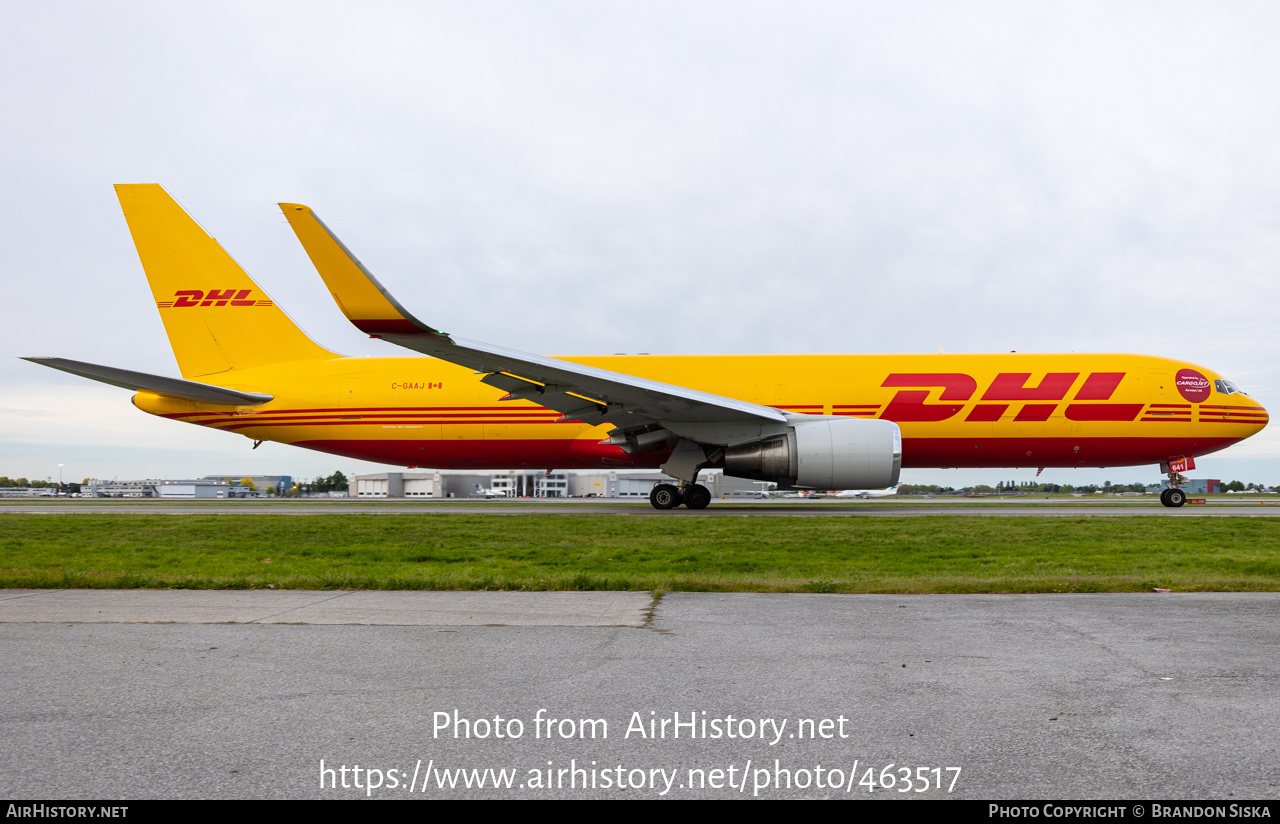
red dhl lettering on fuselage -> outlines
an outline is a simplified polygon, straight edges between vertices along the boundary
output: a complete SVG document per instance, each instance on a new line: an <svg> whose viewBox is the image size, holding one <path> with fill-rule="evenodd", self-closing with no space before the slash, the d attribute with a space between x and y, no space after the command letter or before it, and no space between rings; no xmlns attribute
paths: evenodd
<svg viewBox="0 0 1280 824"><path fill-rule="evenodd" d="M954 417L978 392L978 380L965 373L893 373L886 377L880 387L899 389L878 417L900 422L940 422ZM967 422L994 422L1003 419L1014 401L1023 402L1012 419L1018 422L1042 422L1050 419L1077 383L1082 372L1052 372L1045 374L1035 386L1028 386L1032 373L998 373L963 420ZM1063 417L1075 421L1108 422L1133 421L1143 409L1144 403L1102 403L1111 399L1127 373L1121 372L1089 372L1064 409ZM937 403L927 403L929 395L941 388Z"/></svg>
<svg viewBox="0 0 1280 824"><path fill-rule="evenodd" d="M175 291L173 301L157 301L158 308L184 308L200 306L233 306L238 307L269 306L273 303L268 299L249 298L254 289L212 289L207 291L191 289Z"/></svg>

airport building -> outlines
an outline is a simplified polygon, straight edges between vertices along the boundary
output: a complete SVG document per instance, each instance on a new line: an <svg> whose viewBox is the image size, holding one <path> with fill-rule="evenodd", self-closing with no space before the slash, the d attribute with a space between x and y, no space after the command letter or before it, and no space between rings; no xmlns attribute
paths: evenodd
<svg viewBox="0 0 1280 824"><path fill-rule="evenodd" d="M1180 484L1180 489L1188 495L1196 495L1213 494L1221 492L1221 481L1217 479L1189 479L1186 483ZM1165 479L1159 486L1151 488L1147 491L1158 492L1169 487L1169 482Z"/></svg>
<svg viewBox="0 0 1280 824"><path fill-rule="evenodd" d="M233 488L231 484L223 480L202 479L187 481L172 481L166 480L157 482L155 486L156 497L167 499L225 498L230 497Z"/></svg>
<svg viewBox="0 0 1280 824"><path fill-rule="evenodd" d="M260 494L282 494L290 490L293 485L292 476L284 475L260 475L227 474L223 475L206 475L200 481L213 481L224 482L233 487L232 497L254 497Z"/></svg>
<svg viewBox="0 0 1280 824"><path fill-rule="evenodd" d="M112 481L93 479L81 491L95 497L132 498L191 499L203 498L216 499L230 498L233 486L225 481L205 478L196 480L165 480L159 479Z"/></svg>
<svg viewBox="0 0 1280 824"><path fill-rule="evenodd" d="M655 472L586 472L519 470L487 473L414 472L388 472L353 476L355 491L329 493L333 497L354 497L362 499L398 499L411 500L456 498L628 498L647 499L653 487L660 483L679 484L676 479ZM292 477L285 475L227 475L208 475L200 479L90 480L83 493L95 497L180 499L221 499L263 497L289 491L293 485ZM729 477L718 471L703 472L699 480L716 498L751 495L762 488L761 483Z"/></svg>
<svg viewBox="0 0 1280 824"><path fill-rule="evenodd" d="M0 497L12 498L21 497L57 497L57 487L0 487Z"/></svg>
<svg viewBox="0 0 1280 824"><path fill-rule="evenodd" d="M290 475L212 475L197 479L179 479L109 480L91 479L81 492L94 497L185 499L261 497L290 489L293 483Z"/></svg>
<svg viewBox="0 0 1280 824"><path fill-rule="evenodd" d="M615 472L575 472L527 470L486 473L428 473L390 472L355 476L357 498L424 499L457 498L564 498L568 497L633 498L647 499L653 487L660 483L679 484L676 479L654 472L619 473ZM727 477L720 471L702 473L699 481L709 489L714 497L749 496L762 489L762 484L748 480Z"/></svg>
<svg viewBox="0 0 1280 824"><path fill-rule="evenodd" d="M662 474L647 472L617 473L581 473L571 477L570 495L577 497L640 498L647 499L654 486L660 483L679 485L679 480ZM702 472L698 481L709 490L714 498L721 498L737 496L750 496L766 487L771 485L728 476L719 470Z"/></svg>
<svg viewBox="0 0 1280 824"><path fill-rule="evenodd" d="M427 498L444 497L441 493L442 487L440 473L414 473L389 472L368 475L356 476L356 498Z"/></svg>
<svg viewBox="0 0 1280 824"><path fill-rule="evenodd" d="M389 472L355 476L357 498L397 498L412 499L435 498L526 497L568 497L571 473L554 471L549 475L543 471L508 471L489 473L431 473Z"/></svg>

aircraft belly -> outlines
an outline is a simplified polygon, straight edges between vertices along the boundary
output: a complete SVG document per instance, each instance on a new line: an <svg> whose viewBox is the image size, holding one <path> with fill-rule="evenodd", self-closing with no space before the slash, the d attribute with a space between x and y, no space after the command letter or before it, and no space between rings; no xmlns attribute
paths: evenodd
<svg viewBox="0 0 1280 824"><path fill-rule="evenodd" d="M1088 467L1156 464L1174 457L1203 455L1221 450L1239 441L1240 437L1073 437L1063 438L1041 437L1020 438L1016 437L958 438L904 437L902 468Z"/></svg>
<svg viewBox="0 0 1280 824"><path fill-rule="evenodd" d="M292 445L351 458L386 464L437 469L465 469L480 466L491 469L608 469L655 468L665 460L666 451L660 450L632 457L618 450L617 455L589 448L581 439L543 438L509 440L502 442L500 451L491 442L456 439L452 442L452 458L438 451L439 459L424 458L419 444L412 441L369 439L324 438L320 439L294 441ZM473 459L483 455L483 462Z"/></svg>

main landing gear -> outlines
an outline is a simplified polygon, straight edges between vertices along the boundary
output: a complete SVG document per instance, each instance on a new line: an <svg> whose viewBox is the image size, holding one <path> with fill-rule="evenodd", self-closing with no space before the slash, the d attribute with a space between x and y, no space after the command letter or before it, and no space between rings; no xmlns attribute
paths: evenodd
<svg viewBox="0 0 1280 824"><path fill-rule="evenodd" d="M711 493L707 488L699 484L685 485L679 487L669 484L662 483L655 486L652 490L650 496L651 505L656 509L669 510L684 504L686 508L693 510L705 509L709 505L711 498Z"/></svg>

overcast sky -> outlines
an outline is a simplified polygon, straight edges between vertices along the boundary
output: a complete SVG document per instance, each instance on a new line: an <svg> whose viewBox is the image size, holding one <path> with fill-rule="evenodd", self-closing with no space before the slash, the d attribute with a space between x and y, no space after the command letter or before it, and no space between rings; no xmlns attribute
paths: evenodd
<svg viewBox="0 0 1280 824"><path fill-rule="evenodd" d="M1280 407L1275 325L1280 298L1280 10L1275 3L915 3L585 2L321 3L8 2L0 40L5 297L0 304L0 475L46 477L172 477L255 472L309 476L377 467L269 443L251 453L246 440L141 414L125 392L17 360L19 355L54 355L176 376L177 371L111 184L161 182L317 341L345 354L401 354L401 349L362 337L340 315L274 203L308 203L419 318L462 336L549 354L807 352L1127 351L1182 358L1218 370L1273 410ZM1280 436L1267 432L1201 463L1194 476L1280 483ZM902 481L958 484L1032 477L1034 470L912 471ZM1156 480L1155 467L1105 470L1045 470L1042 481Z"/></svg>

